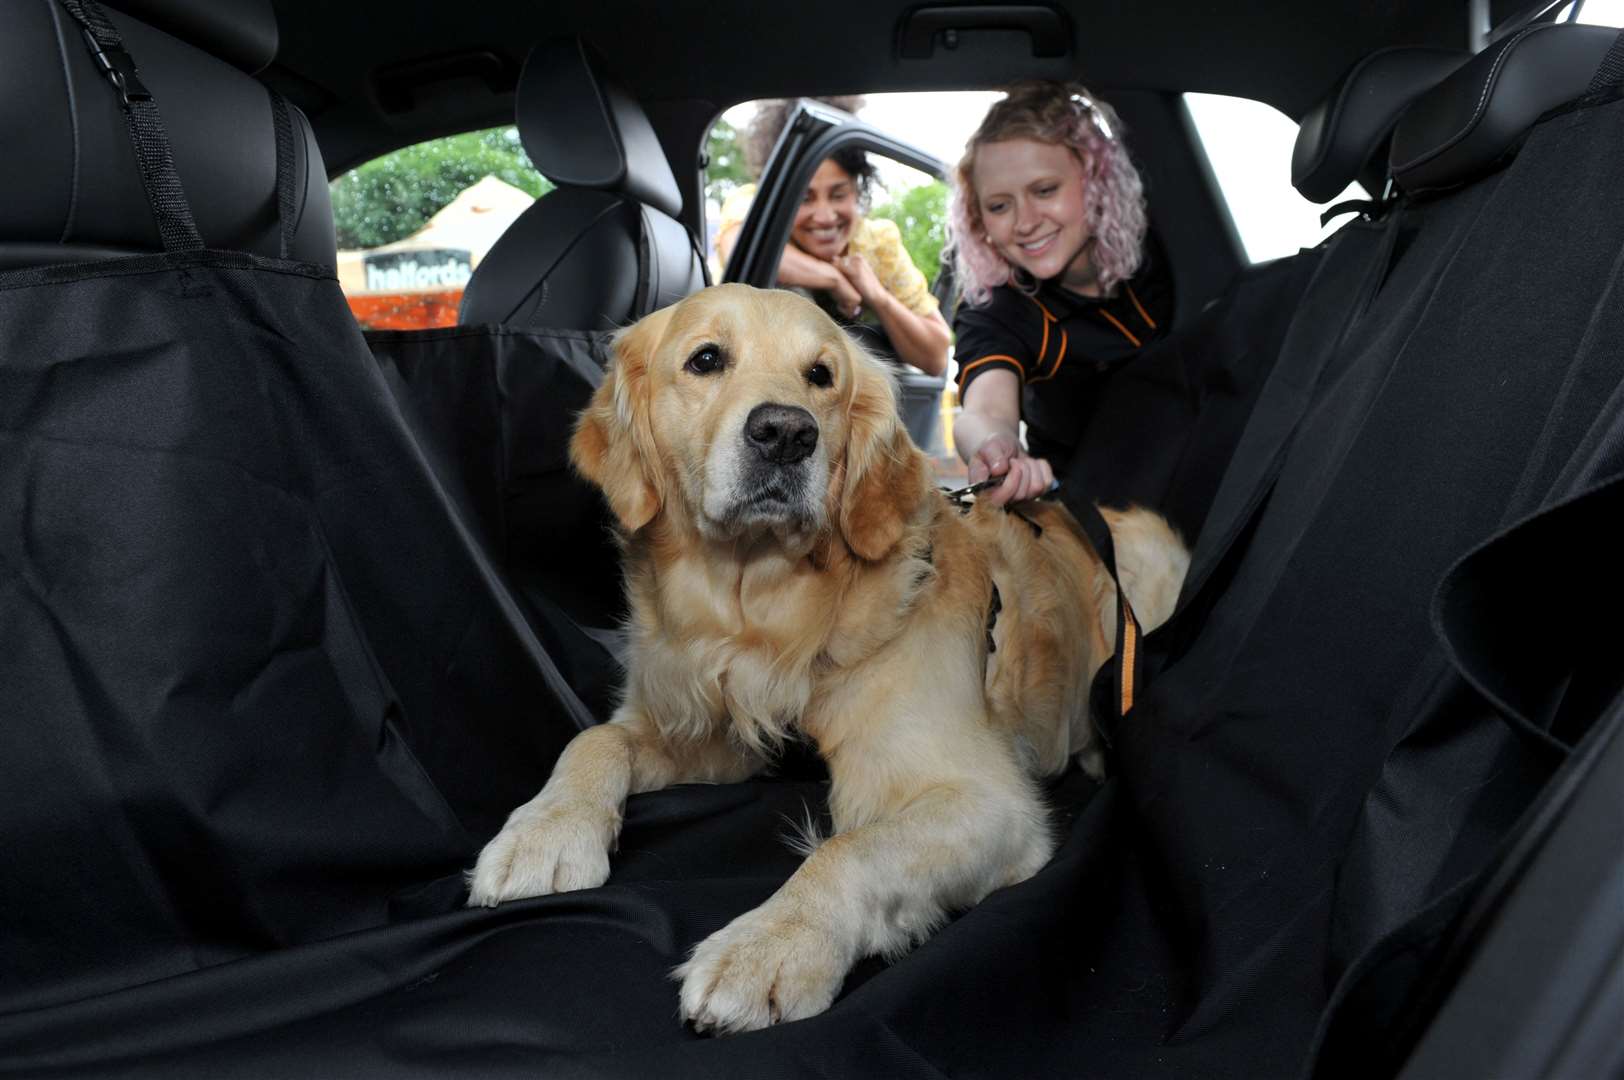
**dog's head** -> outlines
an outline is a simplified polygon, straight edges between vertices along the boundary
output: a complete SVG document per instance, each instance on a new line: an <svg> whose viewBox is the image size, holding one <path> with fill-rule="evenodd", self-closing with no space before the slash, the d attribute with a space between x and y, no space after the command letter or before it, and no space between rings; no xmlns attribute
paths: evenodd
<svg viewBox="0 0 1624 1080"><path fill-rule="evenodd" d="M931 484L928 466L899 421L894 378L812 303L792 293L726 285L707 289L645 318L618 335L609 372L578 423L570 451L577 470L602 489L624 530L634 534L664 512L713 541L770 534L791 548L807 548L836 529L854 555L879 560L895 546Z"/></svg>

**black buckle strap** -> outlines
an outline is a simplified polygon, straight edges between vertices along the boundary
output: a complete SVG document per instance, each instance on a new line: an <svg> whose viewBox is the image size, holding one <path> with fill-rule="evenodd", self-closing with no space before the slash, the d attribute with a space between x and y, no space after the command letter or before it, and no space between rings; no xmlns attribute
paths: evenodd
<svg viewBox="0 0 1624 1080"><path fill-rule="evenodd" d="M120 35L94 0L58 0L62 7L78 24L97 68L117 91L145 191L165 252L200 250L205 246L194 220L174 163L172 149L152 94L140 78L133 58L124 48Z"/></svg>
<svg viewBox="0 0 1624 1080"><path fill-rule="evenodd" d="M81 33L97 66L119 92L121 105L127 107L134 102L147 102L152 100L152 94L140 80L132 56L118 45L103 45L89 27L83 27Z"/></svg>
<svg viewBox="0 0 1624 1080"><path fill-rule="evenodd" d="M273 89L268 89L272 112L277 167L276 188L280 234L279 239L280 257L286 259L290 257L298 214L294 153L294 134L289 105L284 97Z"/></svg>

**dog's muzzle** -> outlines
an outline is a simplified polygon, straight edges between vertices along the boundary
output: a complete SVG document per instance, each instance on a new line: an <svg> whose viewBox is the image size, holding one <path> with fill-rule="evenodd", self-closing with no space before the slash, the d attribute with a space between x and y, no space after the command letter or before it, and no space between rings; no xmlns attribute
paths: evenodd
<svg viewBox="0 0 1624 1080"><path fill-rule="evenodd" d="M816 448L819 433L816 419L802 407L765 403L752 408L744 425L745 442L766 462L778 466L794 465L809 457Z"/></svg>

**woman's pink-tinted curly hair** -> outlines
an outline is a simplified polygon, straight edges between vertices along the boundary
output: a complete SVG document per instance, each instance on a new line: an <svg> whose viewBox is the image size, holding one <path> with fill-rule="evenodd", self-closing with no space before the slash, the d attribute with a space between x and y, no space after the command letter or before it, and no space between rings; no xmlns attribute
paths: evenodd
<svg viewBox="0 0 1624 1080"><path fill-rule="evenodd" d="M1011 282L1012 266L987 242L973 181L975 154L986 143L1024 138L1071 147L1084 172L1084 208L1092 220L1093 262L1102 289L1108 296L1117 284L1132 277L1141 264L1147 219L1142 182L1122 141L1122 127L1113 109L1077 83L1026 82L1010 87L1005 98L994 104L967 144L966 153L954 172L949 211L953 239L951 252L964 298L973 305L985 304L994 288Z"/></svg>

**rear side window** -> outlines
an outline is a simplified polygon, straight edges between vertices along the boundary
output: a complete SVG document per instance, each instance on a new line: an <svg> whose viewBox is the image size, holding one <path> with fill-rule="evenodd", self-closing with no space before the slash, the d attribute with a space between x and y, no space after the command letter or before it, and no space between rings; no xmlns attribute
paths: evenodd
<svg viewBox="0 0 1624 1080"><path fill-rule="evenodd" d="M510 224L553 185L532 168L514 127L508 126L426 141L390 153L342 174L331 183L340 283L359 324L365 329L411 329L455 325L463 290L474 268Z"/></svg>
<svg viewBox="0 0 1624 1080"><path fill-rule="evenodd" d="M1299 125L1273 107L1254 100L1229 96L1187 93L1184 100L1249 259L1254 263L1287 256L1318 242L1348 220L1342 217L1323 227L1318 219L1325 207L1340 201L1370 197L1359 183L1352 184L1328 204L1315 204L1302 197L1290 183L1291 156Z"/></svg>

